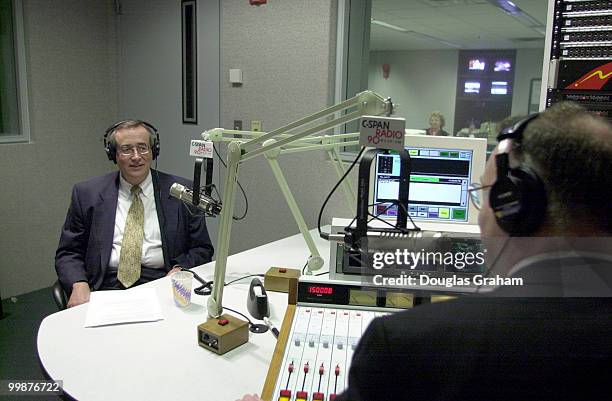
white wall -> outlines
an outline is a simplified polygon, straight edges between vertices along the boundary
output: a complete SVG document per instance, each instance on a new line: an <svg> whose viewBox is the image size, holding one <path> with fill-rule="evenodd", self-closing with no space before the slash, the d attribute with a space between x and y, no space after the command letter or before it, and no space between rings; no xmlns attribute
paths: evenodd
<svg viewBox="0 0 612 401"><path fill-rule="evenodd" d="M445 131L453 132L456 92L458 55L458 50L432 50L430 51L373 51L370 55L369 88L386 97L391 97L398 106L396 116L406 118L406 128L423 129L429 127L428 119L432 111L437 110L442 112L446 120ZM389 79L384 79L382 67L385 63L390 65Z"/></svg>
<svg viewBox="0 0 612 401"><path fill-rule="evenodd" d="M54 255L70 200L71 188L75 183L106 172L111 168L103 150L102 135L109 122L115 119L117 114L116 87L115 29L112 13L112 1L88 0L24 0L25 40L31 126L31 144L0 144L0 170L2 187L0 193L0 292L3 298L50 286L57 278L54 268Z"/></svg>
<svg viewBox="0 0 612 401"><path fill-rule="evenodd" d="M530 83L532 79L536 78L541 79L542 75L542 66L544 54L543 49L517 49L516 60L516 67L514 81L512 108L512 115L524 115L528 113Z"/></svg>

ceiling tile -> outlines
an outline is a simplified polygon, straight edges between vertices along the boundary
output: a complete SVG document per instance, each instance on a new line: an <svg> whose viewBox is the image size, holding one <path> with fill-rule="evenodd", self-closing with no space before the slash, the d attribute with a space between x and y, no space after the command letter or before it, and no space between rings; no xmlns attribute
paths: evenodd
<svg viewBox="0 0 612 401"><path fill-rule="evenodd" d="M497 48L538 47L537 43L512 42L515 38L536 37L540 35L513 17L506 14L485 0L373 0L372 14L375 19L455 43L463 45L463 48ZM433 42L429 40L404 38L402 33L378 26L372 26L371 49L392 49L394 40L398 49L423 48L423 43ZM545 19L547 6L546 0L515 0L516 4L536 19ZM440 43L440 48L449 48Z"/></svg>

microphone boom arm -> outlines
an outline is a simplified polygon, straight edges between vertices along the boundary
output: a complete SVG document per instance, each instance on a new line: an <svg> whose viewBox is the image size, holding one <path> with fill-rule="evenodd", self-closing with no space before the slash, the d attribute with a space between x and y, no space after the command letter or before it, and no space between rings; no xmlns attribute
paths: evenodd
<svg viewBox="0 0 612 401"><path fill-rule="evenodd" d="M261 154L266 154L272 150L287 147L291 144L291 148L314 146L312 142L313 135L357 119L365 115L390 115L393 109L393 105L390 99L385 99L372 91L366 91L358 94L354 97L309 116L296 121L263 135L254 137L246 141L237 140L229 142L227 152L227 172L224 183L223 192L223 206L220 216L213 290L207 304L208 315L213 318L219 317L223 312L222 300L231 232L232 220L235 204L236 187L240 164ZM327 119L313 126L314 122L323 118ZM342 112L354 109L343 116Z"/></svg>

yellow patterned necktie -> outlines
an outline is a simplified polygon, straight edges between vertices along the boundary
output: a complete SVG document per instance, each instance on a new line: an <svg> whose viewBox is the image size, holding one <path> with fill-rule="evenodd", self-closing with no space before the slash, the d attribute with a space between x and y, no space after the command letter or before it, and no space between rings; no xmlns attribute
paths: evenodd
<svg viewBox="0 0 612 401"><path fill-rule="evenodd" d="M132 202L128 212L124 232L120 254L119 266L117 276L119 281L127 288L133 285L140 278L141 272L141 263L142 247L144 235L144 208L143 203L139 196L142 191L138 185L131 188Z"/></svg>

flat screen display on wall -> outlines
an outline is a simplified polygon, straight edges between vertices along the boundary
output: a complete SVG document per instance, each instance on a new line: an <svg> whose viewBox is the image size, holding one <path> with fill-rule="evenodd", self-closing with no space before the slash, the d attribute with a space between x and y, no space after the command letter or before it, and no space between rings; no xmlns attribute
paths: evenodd
<svg viewBox="0 0 612 401"><path fill-rule="evenodd" d="M466 81L464 84L464 93L467 94L479 94L480 92L481 83L477 81Z"/></svg>
<svg viewBox="0 0 612 401"><path fill-rule="evenodd" d="M494 65L494 72L507 72L511 71L511 62L508 60L497 60Z"/></svg>
<svg viewBox="0 0 612 401"><path fill-rule="evenodd" d="M472 71L484 71L486 66L486 62L482 59L476 58L474 58L469 60L468 65L468 69Z"/></svg>
<svg viewBox="0 0 612 401"><path fill-rule="evenodd" d="M491 89L490 93L493 95L504 95L508 94L508 82L506 81L493 81L491 84Z"/></svg>

